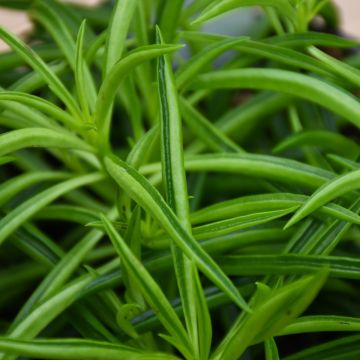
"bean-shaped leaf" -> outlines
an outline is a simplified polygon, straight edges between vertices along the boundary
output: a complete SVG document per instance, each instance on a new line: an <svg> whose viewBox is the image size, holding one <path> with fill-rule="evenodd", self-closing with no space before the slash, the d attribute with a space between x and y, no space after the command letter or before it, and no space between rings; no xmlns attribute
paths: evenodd
<svg viewBox="0 0 360 360"><path fill-rule="evenodd" d="M117 183L121 187L141 206L151 213L161 224L173 240L184 252L188 257L195 260L199 268L240 307L249 310L247 305L230 279L226 277L218 266L189 233L180 223L174 213L166 203L160 194L145 178L124 162L117 158L105 157L104 162L106 168L110 175Z"/></svg>
<svg viewBox="0 0 360 360"><path fill-rule="evenodd" d="M29 341L14 340L2 337L0 339L0 351L9 354L41 359L74 359L85 360L92 359L115 360L176 360L178 358L170 354L155 352L147 352L134 348L128 346L91 340L73 339L48 339Z"/></svg>
<svg viewBox="0 0 360 360"><path fill-rule="evenodd" d="M360 186L360 170L356 170L351 172L344 175L338 177L333 180L328 182L318 189L309 199L293 216L286 225L286 228L293 225L314 211L321 206L334 199L346 193L359 188Z"/></svg>
<svg viewBox="0 0 360 360"><path fill-rule="evenodd" d="M193 87L202 89L233 88L244 88L270 90L282 92L299 97L318 104L328 109L351 122L358 127L360 127L360 103L353 95L326 82L309 76L284 70L258 68L250 69L230 70L226 70L200 75L197 81L193 82Z"/></svg>
<svg viewBox="0 0 360 360"><path fill-rule="evenodd" d="M176 339L181 346L178 350L188 357L188 352L191 348L191 344L183 325L169 302L159 286L146 269L138 258L134 255L120 235L105 216L102 216L102 220L106 231L115 249L120 257L123 264L129 274L136 281L146 300L156 313L163 325L175 340Z"/></svg>

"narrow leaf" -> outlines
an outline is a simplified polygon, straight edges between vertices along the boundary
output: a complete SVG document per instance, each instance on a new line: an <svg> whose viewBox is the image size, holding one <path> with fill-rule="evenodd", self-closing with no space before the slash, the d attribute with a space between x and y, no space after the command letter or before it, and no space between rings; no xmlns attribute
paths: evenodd
<svg viewBox="0 0 360 360"><path fill-rule="evenodd" d="M164 228L172 239L184 252L188 257L195 260L199 268L240 307L249 310L246 304L231 281L226 277L218 266L181 224L173 212L169 207L156 189L142 176L132 168L118 158L113 158L105 157L104 162L105 166L110 175L117 183L121 187L141 206L154 216Z"/></svg>
<svg viewBox="0 0 360 360"><path fill-rule="evenodd" d="M293 216L289 221L285 227L289 227L293 225L314 211L321 206L334 199L346 193L359 188L360 170L356 170L346 174L338 177L328 182L319 188L309 199Z"/></svg>

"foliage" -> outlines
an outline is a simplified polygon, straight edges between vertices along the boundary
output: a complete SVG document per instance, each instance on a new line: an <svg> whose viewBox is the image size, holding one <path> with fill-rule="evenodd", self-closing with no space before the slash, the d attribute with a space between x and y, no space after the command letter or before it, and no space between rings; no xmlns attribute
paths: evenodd
<svg viewBox="0 0 360 360"><path fill-rule="evenodd" d="M360 107L358 96L360 56L350 54L359 43L338 35L336 10L329 0L198 0L191 2L179 0L116 0L91 10L50 0L0 1L0 5L27 10L37 27L26 43L1 27L0 36L13 50L0 56L0 163L1 167L0 272L0 359L197 359L360 359L359 257L360 189L359 145ZM202 25L220 16L224 30L232 11L257 5L258 18L246 34L228 35L206 32ZM320 17L323 25L316 29Z"/></svg>

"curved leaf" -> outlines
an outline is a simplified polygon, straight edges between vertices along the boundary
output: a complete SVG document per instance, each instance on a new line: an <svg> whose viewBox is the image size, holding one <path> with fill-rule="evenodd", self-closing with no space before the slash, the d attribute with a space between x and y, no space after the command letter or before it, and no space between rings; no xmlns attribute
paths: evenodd
<svg viewBox="0 0 360 360"><path fill-rule="evenodd" d="M197 24L205 22L222 14L231 10L244 6L267 6L275 8L278 12L289 19L289 20L294 21L296 16L295 10L290 3L286 0L221 0L219 1L213 1L200 15L192 24Z"/></svg>
<svg viewBox="0 0 360 360"><path fill-rule="evenodd" d="M65 181L62 183L55 185L32 197L19 205L0 220L0 227L2 230L0 233L0 244L13 232L34 214L42 208L50 203L60 196L76 188L102 180L104 175L96 173L82 176Z"/></svg>
<svg viewBox="0 0 360 360"><path fill-rule="evenodd" d="M344 316L318 315L308 316L301 317L297 319L282 330L278 335L286 335L303 333L322 332L335 331L333 332L354 331L360 331L360 319L351 317Z"/></svg>
<svg viewBox="0 0 360 360"><path fill-rule="evenodd" d="M110 128L110 121L109 112L112 106L113 101L121 83L126 76L137 66L146 61L157 57L164 54L172 52L182 47L177 45L149 45L137 49L128 54L128 55L114 65L111 70L106 76L100 88L94 114L94 121L99 130L100 141L104 144L105 148L108 145Z"/></svg>
<svg viewBox="0 0 360 360"><path fill-rule="evenodd" d="M327 181L337 176L331 172L315 167L293 160L272 156L253 154L221 153L215 154L190 156L185 158L185 168L189 171L210 171L249 175L273 180L286 183L292 183L304 185L310 188L314 188L322 185ZM160 164L156 163L143 166L139 169L142 174L150 174L160 171Z"/></svg>
<svg viewBox="0 0 360 360"><path fill-rule="evenodd" d="M0 27L0 37L15 51L37 72L42 75L44 79L48 84L52 90L66 105L75 116L79 119L81 119L81 113L74 99L70 93L65 87L58 77L36 53L22 41L4 29Z"/></svg>
<svg viewBox="0 0 360 360"><path fill-rule="evenodd" d="M328 269L330 276L352 279L360 279L360 260L348 257L333 256L301 255L290 254L288 255L232 255L223 257L218 260L225 272L230 275L271 275L276 274L283 275L312 273L324 269Z"/></svg>
<svg viewBox="0 0 360 360"><path fill-rule="evenodd" d="M36 96L29 94L21 92L15 91L0 91L0 101L10 101L25 105L40 111L65 124L72 128L79 129L79 123L70 115L57 106L50 102L46 100Z"/></svg>
<svg viewBox="0 0 360 360"><path fill-rule="evenodd" d="M338 153L351 158L357 158L360 151L360 147L354 142L341 134L324 130L310 130L308 131L299 132L288 137L277 145L273 150L274 153L279 153L298 146L314 146L321 147L332 150Z"/></svg>
<svg viewBox="0 0 360 360"><path fill-rule="evenodd" d="M1 183L0 188L0 206L2 206L8 201L14 197L20 192L27 189L36 184L43 181L53 181L60 180L68 178L71 174L61 172L49 171L38 171L34 172L25 173Z"/></svg>
<svg viewBox="0 0 360 360"><path fill-rule="evenodd" d="M356 170L346 174L338 177L333 180L328 182L318 189L309 199L293 216L286 225L286 228L291 226L313 212L314 211L321 206L337 197L338 197L346 193L359 188L360 186L360 170Z"/></svg>
<svg viewBox="0 0 360 360"><path fill-rule="evenodd" d="M92 359L115 360L168 360L176 360L178 358L170 354L155 352L145 352L128 346L91 340L73 339L49 339L29 341L23 341L10 339L2 337L0 340L0 351L8 354L19 355L42 359L80 359L85 360Z"/></svg>
<svg viewBox="0 0 360 360"><path fill-rule="evenodd" d="M215 221L237 216L251 214L255 212L274 210L286 209L299 207L305 203L309 197L304 195L288 193L282 192L284 193L278 193L251 195L229 200L205 207L191 214L191 220L193 224ZM346 208L336 204L332 203L320 208L319 211L339 219L359 224L360 217L359 215Z"/></svg>
<svg viewBox="0 0 360 360"><path fill-rule="evenodd" d="M257 68L250 69L230 70L226 70L200 75L197 80L193 83L193 87L210 89L225 88L241 88L271 90L282 92L302 98L320 105L343 117L358 127L360 127L360 103L353 95L326 82L312 77L284 70Z"/></svg>
<svg viewBox="0 0 360 360"><path fill-rule="evenodd" d="M24 148L31 147L60 148L81 150L90 152L94 152L94 149L89 145L70 133L56 131L54 130L39 128L31 128L25 129L14 130L0 135L0 155L4 155Z"/></svg>

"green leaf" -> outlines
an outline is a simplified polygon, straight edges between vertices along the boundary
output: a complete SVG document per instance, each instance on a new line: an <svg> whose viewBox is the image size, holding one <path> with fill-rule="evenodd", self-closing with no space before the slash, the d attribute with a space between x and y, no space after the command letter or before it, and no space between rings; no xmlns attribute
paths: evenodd
<svg viewBox="0 0 360 360"><path fill-rule="evenodd" d="M59 292L45 301L32 311L6 335L11 339L19 339L26 340L34 338L42 330L55 318L73 303L78 297L83 288L92 281L92 277L90 275L86 275L69 284ZM0 354L0 358L4 358Z"/></svg>
<svg viewBox="0 0 360 360"><path fill-rule="evenodd" d="M280 360L276 344L275 340L272 338L270 339L265 341L265 359L268 360Z"/></svg>
<svg viewBox="0 0 360 360"><path fill-rule="evenodd" d="M226 219L193 228L193 235L199 240L225 235L239 230L269 222L282 217L291 213L298 207L292 207L280 210L265 211Z"/></svg>
<svg viewBox="0 0 360 360"><path fill-rule="evenodd" d="M57 76L37 54L21 40L10 33L3 28L0 28L0 37L15 51L24 59L24 61L43 77L53 92L62 100L72 113L74 115L79 119L81 119L81 113L74 99Z"/></svg>
<svg viewBox="0 0 360 360"><path fill-rule="evenodd" d="M284 0L222 0L218 1L213 1L200 15L192 24L197 24L205 22L214 18L224 13L242 6L266 6L275 8L280 14L292 21L294 21L296 16L295 10L288 1Z"/></svg>
<svg viewBox="0 0 360 360"><path fill-rule="evenodd" d="M319 46L339 48L346 48L355 47L359 45L359 41L352 39L331 34L312 31L307 32L291 33L271 37L264 39L264 42L275 44L288 47L304 47L313 45Z"/></svg>
<svg viewBox="0 0 360 360"><path fill-rule="evenodd" d="M315 315L313 316L307 316L301 317L297 319L282 330L279 335L286 335L303 333L324 332L332 331L336 332L351 331L360 331L360 319L358 318L343 316L319 315Z"/></svg>
<svg viewBox="0 0 360 360"><path fill-rule="evenodd" d="M141 165L146 164L148 159L152 154L154 149L158 144L159 139L160 127L156 123L152 128L141 137L136 143L129 153L127 159L127 163L136 169L138 169Z"/></svg>
<svg viewBox="0 0 360 360"><path fill-rule="evenodd" d="M184 167L183 144L182 124L178 102L178 98L175 81L172 71L172 67L171 60L168 55L163 55L158 58L158 76L161 123L161 138L162 144L161 151L162 161L163 179L165 187L166 199L169 206L174 212L183 228L191 234L191 227L189 211L189 206L186 175ZM196 302L196 298L204 298L201 287L195 286L194 280L197 275L197 270L192 259L189 259L176 244L172 242L172 253L174 261L175 272L183 308L187 330L190 335L193 346L192 351L196 357L201 356L199 343L201 337L206 334L200 334L198 327L197 314L198 311L205 313L207 308L197 309L197 306L205 305L203 301ZM162 36L159 29L157 27L157 37L159 43L163 43ZM205 343L210 341L204 340ZM201 349L207 351L209 349Z"/></svg>
<svg viewBox="0 0 360 360"><path fill-rule="evenodd" d="M64 179L69 178L70 174L62 172L48 171L36 171L22 174L12 178L0 184L0 206L2 206L22 191L27 189L36 184L43 181L55 181Z"/></svg>
<svg viewBox="0 0 360 360"><path fill-rule="evenodd" d="M359 188L360 170L356 170L346 174L338 177L328 182L319 188L309 199L293 216L286 225L286 227L290 227L302 219L310 214L318 208L323 205L337 197L338 197L346 193Z"/></svg>
<svg viewBox="0 0 360 360"><path fill-rule="evenodd" d="M64 15L66 11L63 7L52 0L37 0L35 5L32 9L31 13L33 17L41 23L51 35L64 54L67 60L74 72L76 77L78 76L78 51L79 53L78 44L75 44L74 37L71 32L70 25ZM84 61L82 67L84 87L86 98L92 108L95 103L96 97L96 90L94 82L86 63ZM80 29L85 25L81 24L79 31L79 35L83 30L85 35L85 29ZM82 98L79 98L81 104ZM84 107L80 110L84 111Z"/></svg>
<svg viewBox="0 0 360 360"><path fill-rule="evenodd" d="M309 53L329 67L333 72L338 74L352 84L359 88L360 85L360 71L357 69L339 60L338 60L322 51L314 47L310 47L308 50Z"/></svg>
<svg viewBox="0 0 360 360"><path fill-rule="evenodd" d="M311 188L315 188L322 185L327 181L337 176L331 172L315 167L293 160L280 158L273 156L252 154L219 153L215 154L190 156L185 158L185 167L187 171L193 171L198 172L202 171L209 172L211 171L246 175L274 180L285 183L290 183L302 185ZM160 171L160 164L156 163L143 166L139 171L143 174L149 174Z"/></svg>
<svg viewBox="0 0 360 360"><path fill-rule="evenodd" d="M57 106L50 102L46 100L39 97L21 92L15 91L0 91L0 102L7 101L15 102L17 106L21 105L25 105L35 109L44 113L56 120L58 120L71 128L75 129L79 129L79 123L70 115ZM48 126L50 127L51 123L49 121Z"/></svg>
<svg viewBox="0 0 360 360"><path fill-rule="evenodd" d="M31 128L25 129L14 130L0 135L0 156L25 148L30 147L58 148L67 149L81 150L90 152L94 152L94 149L77 137L69 133L56 131L54 130L39 128Z"/></svg>
<svg viewBox="0 0 360 360"><path fill-rule="evenodd" d="M265 285L257 283L258 289L251 303L255 311L251 314L241 314L222 342L215 351L212 357L213 360L223 360L239 358L250 344L260 342L273 336L306 309L321 288L326 278L323 273L315 276L310 276L293 282L282 287L271 289Z"/></svg>
<svg viewBox="0 0 360 360"><path fill-rule="evenodd" d="M22 203L10 212L0 220L0 226L2 230L0 233L0 244L6 240L8 236L14 232L21 225L38 211L62 195L76 188L99 181L103 179L103 175L98 173L81 176L68 180L53 186L36 195L35 195Z"/></svg>
<svg viewBox="0 0 360 360"><path fill-rule="evenodd" d="M181 224L174 213L169 207L156 189L141 175L128 165L119 159L106 157L104 160L105 167L110 175L117 183L121 187L142 207L156 218L173 240L184 252L189 258L194 259L199 268L240 307L249 310L246 304L231 281L226 277L218 266Z"/></svg>
<svg viewBox="0 0 360 360"><path fill-rule="evenodd" d="M161 55L172 52L181 47L176 45L149 45L137 49L128 54L128 55L114 65L111 70L106 76L100 88L94 115L94 123L98 126L100 139L101 142L105 148L109 145L110 126L111 124L110 111L112 107L112 104L121 83L126 76L137 66L146 61Z"/></svg>
<svg viewBox="0 0 360 360"><path fill-rule="evenodd" d="M79 31L76 43L75 69L75 80L79 102L81 108L84 113L84 117L90 122L90 117L88 99L90 99L87 92L87 84L84 77L85 73L84 72L86 63L83 56L84 50L84 38L86 26L86 20L84 20L81 25Z"/></svg>
<svg viewBox="0 0 360 360"><path fill-rule="evenodd" d="M285 358L285 360L350 360L357 359L360 355L360 335L354 335L334 340L315 346L309 348L299 352L291 355Z"/></svg>
<svg viewBox="0 0 360 360"><path fill-rule="evenodd" d="M299 132L288 137L279 143L273 150L274 153L279 153L295 147L302 146L315 146L324 148L332 150L352 159L356 159L360 151L359 147L356 143L344 136L338 133L332 132L325 130L309 130L305 131Z"/></svg>
<svg viewBox="0 0 360 360"><path fill-rule="evenodd" d="M117 322L121 328L126 334L135 339L138 339L139 337L138 333L136 331L130 321L132 317L138 313L142 310L142 308L139 304L127 303L129 304L124 304L119 310L116 317L117 321Z"/></svg>
<svg viewBox="0 0 360 360"><path fill-rule="evenodd" d="M217 203L201 209L191 214L191 220L192 224L198 224L204 222L216 221L242 215L248 215L257 212L262 212L274 210L287 209L302 205L308 200L308 196L283 192L281 193L262 194L245 196ZM320 208L319 211L323 213L345 221L359 223L360 218L357 214L350 210L334 203L330 203Z"/></svg>
<svg viewBox="0 0 360 360"><path fill-rule="evenodd" d="M121 59L130 25L135 9L138 4L138 0L120 0L122 1L117 1L111 17L109 25L107 31L107 38L105 47L104 64L104 75L107 75L112 69L115 64Z"/></svg>
<svg viewBox="0 0 360 360"><path fill-rule="evenodd" d="M177 70L176 75L176 84L179 89L184 88L188 82L189 82L209 64L217 57L229 49L236 48L236 45L246 40L248 38L243 37L239 38L234 38L226 39L222 40L210 45L191 58L190 60L186 62ZM188 37L192 40L194 39L190 36Z"/></svg>
<svg viewBox="0 0 360 360"><path fill-rule="evenodd" d="M70 205L51 205L44 208L34 215L35 219L48 220L59 220L73 222L80 224L85 225L91 222L98 220L98 213L92 209L85 208L85 207Z"/></svg>
<svg viewBox="0 0 360 360"><path fill-rule="evenodd" d="M356 126L360 128L360 103L353 95L326 82L309 76L284 70L259 68L248 69L232 70L226 70L200 75L192 86L196 88L206 89L231 88L241 88L270 90L282 92L302 98L320 105L328 109L351 122Z"/></svg>
<svg viewBox="0 0 360 360"><path fill-rule="evenodd" d="M328 154L327 157L336 164L346 169L352 170L356 170L360 169L360 164L354 161L350 160L338 155L332 154Z"/></svg>
<svg viewBox="0 0 360 360"><path fill-rule="evenodd" d="M188 357L188 352L191 347L191 344L184 328L181 322L161 289L136 256L131 251L119 234L114 228L108 219L104 216L101 217L106 231L115 249L119 255L124 265L129 273L136 281L146 300L156 313L163 325L172 336L173 337L178 340L181 346L178 350Z"/></svg>
<svg viewBox="0 0 360 360"><path fill-rule="evenodd" d="M170 42L174 39L176 32L181 16L182 8L185 2L184 0L173 0L170 2L166 1L162 1L161 8L161 14L159 20L159 26L163 33L165 42Z"/></svg>
<svg viewBox="0 0 360 360"><path fill-rule="evenodd" d="M180 100L181 111L185 121L188 126L193 132L200 139L211 149L217 152L245 152L238 145L225 135L210 122L185 99L186 98L181 97Z"/></svg>
<svg viewBox="0 0 360 360"><path fill-rule="evenodd" d="M352 279L360 279L360 261L355 258L336 256L303 255L293 254L287 255L235 255L225 256L217 259L223 270L230 275L240 275L244 276L251 275L280 275L303 274L313 273L315 271L319 271L323 269L328 269L330 276Z"/></svg>
<svg viewBox="0 0 360 360"><path fill-rule="evenodd" d="M329 77L333 76L331 71L319 61L298 51L283 47L283 46L256 41L245 38L237 38L228 36L199 32L189 31L181 33L184 39L199 42L212 43L186 63L179 70L179 87L183 85L182 83L192 81L190 75L194 76L201 69L200 64L206 64L215 56L219 55L219 51L227 49L230 46L239 52L252 55L252 57L249 57L246 63L254 63L260 59L265 58L297 68L302 68L314 73Z"/></svg>
<svg viewBox="0 0 360 360"><path fill-rule="evenodd" d="M135 256L140 260L141 258L141 243L142 239L141 228L141 208L137 206L134 211L133 211L124 237L126 242L132 251ZM122 271L124 272L123 277L127 292L126 295L128 302L133 302L145 311L146 305L143 297L141 291L137 285L136 281L133 280L132 275L127 273L127 270L125 266L122 266Z"/></svg>
<svg viewBox="0 0 360 360"><path fill-rule="evenodd" d="M151 360L164 359L174 360L178 358L170 354L142 351L135 348L123 345L109 343L92 340L72 339L46 339L30 341L23 341L10 339L2 337L0 340L0 351L4 352L8 354L19 355L42 359L84 359L123 360Z"/></svg>

